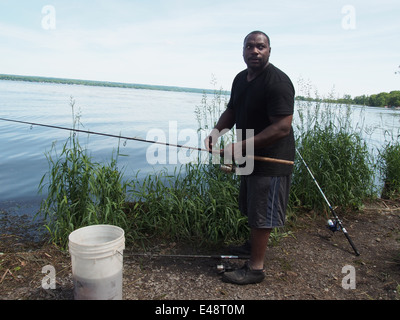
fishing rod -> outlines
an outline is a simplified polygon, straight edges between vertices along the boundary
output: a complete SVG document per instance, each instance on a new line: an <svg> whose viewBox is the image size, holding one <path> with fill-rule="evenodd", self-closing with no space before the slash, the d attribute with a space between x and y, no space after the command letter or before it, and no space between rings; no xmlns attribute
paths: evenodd
<svg viewBox="0 0 400 320"><path fill-rule="evenodd" d="M124 251L124 256L131 257L159 258L168 258L191 259L218 259L222 261L217 266L217 272L220 274L233 270L233 268L230 264L222 263L224 261L235 259L240 260L246 260L251 257L248 255L190 255L168 254L162 254L140 253L129 253L131 252L125 253Z"/></svg>
<svg viewBox="0 0 400 320"><path fill-rule="evenodd" d="M102 136L117 138L127 140L132 140L142 142L157 144L179 148L183 148L198 151L210 152L209 150L201 148L163 142L155 141L133 137L129 137L118 135L104 133L86 130L58 126L39 123L4 118L0 118L1 121L24 124L33 126L37 126L56 129ZM304 164L313 180L328 206L335 219L335 222L328 220L328 228L334 232L342 230L356 254L357 256L361 254L358 251L339 218L329 202L315 178L312 172L298 150L295 150ZM294 165L293 161L265 157L255 156L246 156L252 158L257 161L261 161L277 163L289 165ZM233 166L224 166L221 168L225 171L233 171ZM221 151L217 150L211 152L221 154Z"/></svg>
<svg viewBox="0 0 400 320"><path fill-rule="evenodd" d="M209 150L201 148L163 142L150 140L134 137L129 137L118 135L85 130L45 124L25 121L5 118L0 118L1 121L24 124L32 126L36 126L49 128L69 131L88 134L122 139L125 140L131 140L141 142L164 145L172 147L189 149L195 151L210 152ZM247 157L251 158L257 161L285 164L286 165L292 165L295 163L292 161L265 157L247 155ZM213 150L212 153L218 154L222 155L220 150Z"/></svg>
<svg viewBox="0 0 400 320"><path fill-rule="evenodd" d="M191 255L169 254L163 254L141 253L129 253L128 251L127 256L129 256L148 257L149 258L184 258L191 259L195 258L204 259L220 259L224 260L237 259L247 259L250 257L247 255L195 255ZM125 256L125 251L124 254Z"/></svg>
<svg viewBox="0 0 400 320"><path fill-rule="evenodd" d="M336 232L337 231L342 230L347 239L354 251L356 255L357 256L361 255L360 254L358 250L354 244L347 231L343 225L341 220L339 218L329 202L327 198L319 185L312 172L303 158L299 151L296 148L296 151L305 166L313 180L328 206L330 210L333 215L335 222L330 219L328 221L328 227L332 232Z"/></svg>

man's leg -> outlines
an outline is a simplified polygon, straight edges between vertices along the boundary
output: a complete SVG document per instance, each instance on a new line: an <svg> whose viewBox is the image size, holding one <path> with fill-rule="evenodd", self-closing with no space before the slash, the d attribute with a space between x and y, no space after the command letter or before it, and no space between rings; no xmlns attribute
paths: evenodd
<svg viewBox="0 0 400 320"><path fill-rule="evenodd" d="M272 229L262 228L251 228L251 254L250 258L249 267L253 270L263 270L264 266L265 253L267 248L269 237Z"/></svg>
<svg viewBox="0 0 400 320"><path fill-rule="evenodd" d="M258 283L262 281L265 277L264 270L263 271L264 265L265 254L269 238L270 233L272 229L262 228L252 228L250 237L251 239L251 252L250 259L243 267L232 272L228 272L224 274L222 280L226 282L238 284L247 284Z"/></svg>

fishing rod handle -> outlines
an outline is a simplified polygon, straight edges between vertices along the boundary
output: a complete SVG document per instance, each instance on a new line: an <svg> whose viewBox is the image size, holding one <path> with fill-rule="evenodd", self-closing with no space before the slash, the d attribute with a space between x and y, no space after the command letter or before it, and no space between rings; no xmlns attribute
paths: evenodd
<svg viewBox="0 0 400 320"><path fill-rule="evenodd" d="M294 165L294 161L285 160L281 159L272 158L257 156L249 156L247 157L252 158L257 161L261 161L275 163L283 164L288 165Z"/></svg>
<svg viewBox="0 0 400 320"><path fill-rule="evenodd" d="M347 232L346 229L342 229L347 239L354 251L357 257L358 256L360 255L360 254L358 250L350 237Z"/></svg>
<svg viewBox="0 0 400 320"><path fill-rule="evenodd" d="M246 155L247 158L253 159L256 161L268 162L272 163L276 163L288 165L294 165L294 161L280 159L274 158L264 157L260 156ZM223 152L220 151L222 150L212 150L211 153L214 154L218 154L223 157ZM199 151L207 151L209 150L203 149Z"/></svg>

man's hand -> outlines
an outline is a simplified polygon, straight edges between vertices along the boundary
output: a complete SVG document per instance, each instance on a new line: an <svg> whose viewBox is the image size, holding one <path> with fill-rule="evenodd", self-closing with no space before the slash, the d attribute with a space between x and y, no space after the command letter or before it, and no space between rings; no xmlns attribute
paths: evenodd
<svg viewBox="0 0 400 320"><path fill-rule="evenodd" d="M204 143L205 147L209 153L212 153L213 151L213 146L217 143L218 137L219 136L212 132L211 131L210 135L205 138Z"/></svg>

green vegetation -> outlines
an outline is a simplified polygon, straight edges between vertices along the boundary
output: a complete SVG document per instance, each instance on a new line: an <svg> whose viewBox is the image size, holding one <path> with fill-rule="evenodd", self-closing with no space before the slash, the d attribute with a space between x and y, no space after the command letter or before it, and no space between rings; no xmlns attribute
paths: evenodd
<svg viewBox="0 0 400 320"><path fill-rule="evenodd" d="M112 156L110 164L102 165L94 162L79 144L78 135L71 135L59 155L53 150L48 154L49 170L40 183L41 190L47 185L49 194L42 206L51 240L62 247L66 246L69 233L82 226L101 223L108 223L124 227L127 238L132 243L145 245L147 241L188 241L199 244L216 244L242 241L248 237L247 219L240 214L237 204L239 180L237 176L224 173L211 160L204 163L191 163L176 169L172 173L165 170L151 174L140 180L136 178L125 182L122 173L117 169L118 149L116 157ZM299 121L295 129L297 148L303 156L332 205L355 210L361 207L365 200L375 196L374 160L368 151L367 143L361 137L359 128L353 128L350 122L352 108L331 103L312 103L309 98L307 102L296 102ZM289 234L292 221L299 215L310 210L326 216L329 211L317 188L300 160L296 159L287 217L289 222L286 228L274 231L272 241ZM210 100L205 92L200 105L196 107L195 114L198 121L199 133L210 130L226 106L226 98L221 90L215 90ZM399 195L400 159L399 144L393 143L380 152L382 178L389 187L388 193L391 197ZM79 117L73 116L74 126L79 125ZM233 131L225 139L234 139ZM221 147L228 141L220 140Z"/></svg>
<svg viewBox="0 0 400 320"><path fill-rule="evenodd" d="M297 135L296 142L298 150L308 164L321 187L332 203L355 209L360 208L366 198L371 197L374 193L374 180L373 159L369 152L367 145L361 136L361 132L353 128L350 122L351 116L351 110L350 106L343 107L332 104L308 103L298 108L299 124L295 131ZM296 158L291 195L292 205L321 211L328 208L325 201L317 191L313 181L301 160Z"/></svg>
<svg viewBox="0 0 400 320"><path fill-rule="evenodd" d="M348 94L344 94L342 98L339 98L335 96L332 90L328 97L320 97L318 92L314 87L314 96L312 96L312 92L313 88L311 84L303 79L301 77L298 81L298 87L301 95L296 96L296 100L301 101L321 103L332 104L338 104L343 106L352 105L358 105L378 107L400 107L400 91L382 92L377 94L357 96L353 98Z"/></svg>
<svg viewBox="0 0 400 320"><path fill-rule="evenodd" d="M135 200L134 208L131 212L134 216L134 226L132 230L136 233L136 239L144 240L153 237L183 241L189 241L200 244L214 244L222 242L228 242L239 239L244 239L249 235L245 219L239 212L237 203L239 179L235 176L223 173L218 166L206 164L188 164L177 170L172 174L165 170L146 177L143 181L133 180L131 184L131 194Z"/></svg>
<svg viewBox="0 0 400 320"><path fill-rule="evenodd" d="M377 94L373 94L369 96L365 95L357 96L353 98L349 95L345 95L341 98L332 98L334 97L323 99L299 96L296 97L297 100L306 101L311 101L320 102L341 104L356 105L373 106L380 107L400 107L400 91L392 91L388 93L386 92L382 92Z"/></svg>
<svg viewBox="0 0 400 320"><path fill-rule="evenodd" d="M384 187L382 193L382 198L394 199L400 197L400 143L397 141L388 142L379 155L379 168L381 172L381 176L384 182Z"/></svg>
<svg viewBox="0 0 400 320"><path fill-rule="evenodd" d="M400 91L392 91L388 93L382 92L378 94L374 94L369 97L368 101L370 106L378 106L382 107L383 106L396 107L400 106Z"/></svg>
<svg viewBox="0 0 400 320"><path fill-rule="evenodd" d="M46 155L49 165L49 173L43 176L39 186L40 193L47 184L48 197L41 203L41 210L46 220L46 227L50 234L52 241L62 247L67 246L68 235L77 228L93 224L114 224L123 227L127 227L127 221L123 209L125 205L126 191L126 184L122 182L122 173L117 170L117 160L113 156L109 165L103 165L93 162L85 149L79 144L79 136L72 133L64 145L60 154L57 154L54 143L51 151ZM74 116L74 102L71 101L74 130L79 123L79 116Z"/></svg>

